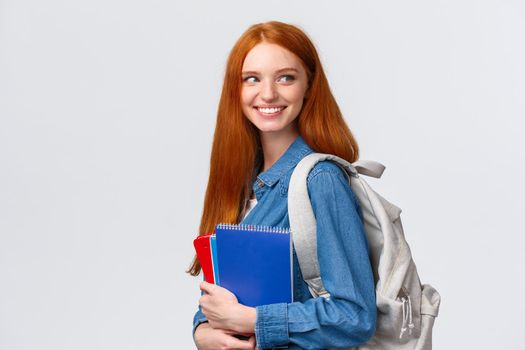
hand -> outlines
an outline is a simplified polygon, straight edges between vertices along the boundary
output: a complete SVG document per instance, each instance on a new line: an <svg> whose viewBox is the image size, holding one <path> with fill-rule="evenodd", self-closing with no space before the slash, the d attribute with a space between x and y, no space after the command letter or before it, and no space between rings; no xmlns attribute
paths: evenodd
<svg viewBox="0 0 525 350"><path fill-rule="evenodd" d="M201 282L200 289L206 293L198 300L203 312L212 328L232 330L237 333L253 334L255 329L256 313L255 308L242 305L238 301L235 295L226 289L222 287L205 282Z"/></svg>
<svg viewBox="0 0 525 350"><path fill-rule="evenodd" d="M212 328L208 323L202 323L196 328L194 337L196 344L199 350L213 350L247 349L254 350L256 347L255 337L253 335L247 340L241 340L235 337L233 331Z"/></svg>

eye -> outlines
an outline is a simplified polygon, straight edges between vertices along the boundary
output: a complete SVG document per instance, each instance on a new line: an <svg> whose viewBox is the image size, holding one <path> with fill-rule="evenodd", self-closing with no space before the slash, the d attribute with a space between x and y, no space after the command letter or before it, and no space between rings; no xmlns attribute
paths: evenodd
<svg viewBox="0 0 525 350"><path fill-rule="evenodd" d="M280 77L280 81L281 80L284 78L285 78L287 79L283 81L288 82L290 82L295 80L295 77L292 75L284 75Z"/></svg>
<svg viewBox="0 0 525 350"><path fill-rule="evenodd" d="M244 78L243 81L245 82L252 83L256 81L257 80L259 80L254 76L248 76ZM252 79L252 78L256 80L255 81L253 80L249 80L251 79Z"/></svg>

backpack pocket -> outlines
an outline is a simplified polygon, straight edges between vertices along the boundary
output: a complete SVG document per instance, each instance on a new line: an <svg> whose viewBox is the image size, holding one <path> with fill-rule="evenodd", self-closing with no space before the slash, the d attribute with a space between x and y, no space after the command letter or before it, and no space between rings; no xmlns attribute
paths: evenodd
<svg viewBox="0 0 525 350"><path fill-rule="evenodd" d="M426 284L422 286L421 313L421 333L414 350L426 350L432 348L432 330L435 320L438 315L441 298L439 294L432 286Z"/></svg>
<svg viewBox="0 0 525 350"><path fill-rule="evenodd" d="M376 336L384 341L388 340L395 344L403 344L419 336L421 325L421 316L417 309L419 305L419 295L411 295L408 288L402 287L395 299L389 298L379 293L376 294L378 311L378 315L376 332Z"/></svg>
<svg viewBox="0 0 525 350"><path fill-rule="evenodd" d="M429 285L418 285L417 288L410 289L414 295L418 291L422 292L419 296L415 295L409 299L410 293L408 288L402 287L397 297L393 299L385 297L382 293L377 293L378 316L376 332L373 337L365 344L359 346L355 349L362 350L384 350L391 349L432 350L432 329L439 309L440 297L437 291ZM407 310L412 313L412 320L408 317Z"/></svg>

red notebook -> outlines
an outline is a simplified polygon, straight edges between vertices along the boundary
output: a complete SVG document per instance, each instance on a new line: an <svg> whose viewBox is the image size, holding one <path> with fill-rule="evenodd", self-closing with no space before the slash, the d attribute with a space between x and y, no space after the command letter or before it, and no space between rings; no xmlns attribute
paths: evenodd
<svg viewBox="0 0 525 350"><path fill-rule="evenodd" d="M211 234L206 234L208 235L203 235L196 238L193 243L200 263L204 274L204 278L206 282L214 284L215 283L213 269L212 258L212 254L210 244L210 240Z"/></svg>

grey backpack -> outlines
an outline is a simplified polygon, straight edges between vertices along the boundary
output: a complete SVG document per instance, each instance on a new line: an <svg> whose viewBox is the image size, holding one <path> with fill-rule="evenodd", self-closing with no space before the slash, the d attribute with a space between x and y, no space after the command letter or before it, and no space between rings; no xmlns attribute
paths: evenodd
<svg viewBox="0 0 525 350"><path fill-rule="evenodd" d="M378 313L375 334L368 342L353 349L366 350L388 350L392 349L415 350L428 350L432 348L432 328L439 309L440 295L431 285L421 283L409 247L405 239L400 218L401 209L390 203L370 188L360 174L380 178L385 168L382 164L369 161L357 161L352 164L334 155L314 153L302 158L291 176L288 194L288 211L294 246L303 277L313 297L330 297L329 292L323 287L317 256L316 222L310 202L307 186L307 176L317 162L330 159L344 169L352 189L362 209L363 221L369 246L369 252L376 285L376 298Z"/></svg>

